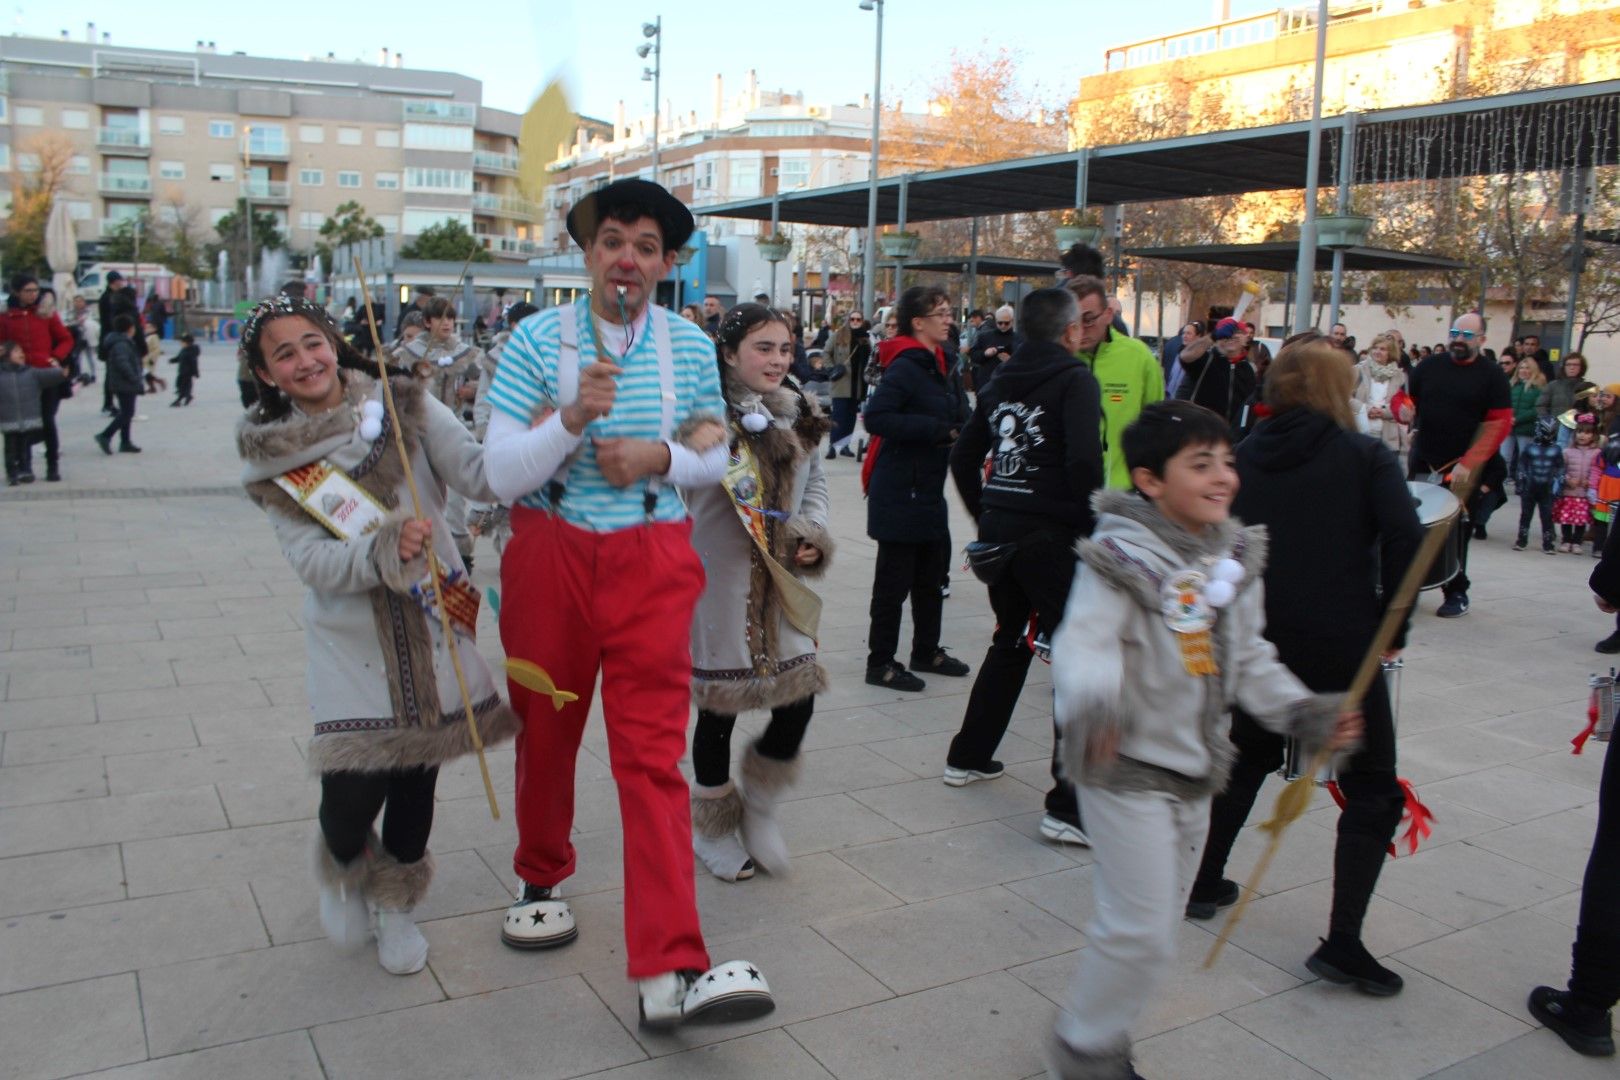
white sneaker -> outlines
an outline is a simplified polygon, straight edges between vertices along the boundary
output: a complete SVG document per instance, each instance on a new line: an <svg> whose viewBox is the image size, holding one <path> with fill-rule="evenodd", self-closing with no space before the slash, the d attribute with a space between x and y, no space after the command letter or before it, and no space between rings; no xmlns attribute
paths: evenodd
<svg viewBox="0 0 1620 1080"><path fill-rule="evenodd" d="M694 971L674 971L637 981L640 1013L639 1027L656 1030L673 1028L684 1019L684 1006L688 990L698 976Z"/></svg>
<svg viewBox="0 0 1620 1080"><path fill-rule="evenodd" d="M544 887L520 881L520 891L516 900L506 910L502 931L502 942L517 948L548 948L562 945L577 939L578 933L570 907L560 897L560 890L556 887Z"/></svg>
<svg viewBox="0 0 1620 1080"><path fill-rule="evenodd" d="M426 965L429 946L409 911L388 911L378 910L377 918L378 959L382 967L394 975L409 975L421 971Z"/></svg>
<svg viewBox="0 0 1620 1080"><path fill-rule="evenodd" d="M947 786L961 787L974 782L996 779L1004 775L1004 768L1001 762L993 760L985 770L964 769L948 766L944 770L943 781Z"/></svg>
<svg viewBox="0 0 1620 1080"><path fill-rule="evenodd" d="M1047 813L1041 821L1039 829L1042 836L1051 841L1087 847L1091 847L1089 839L1079 827Z"/></svg>
<svg viewBox="0 0 1620 1080"><path fill-rule="evenodd" d="M335 946L345 951L357 951L364 946L370 936L370 913L359 885L337 882L322 882L319 891L319 913L322 929Z"/></svg>

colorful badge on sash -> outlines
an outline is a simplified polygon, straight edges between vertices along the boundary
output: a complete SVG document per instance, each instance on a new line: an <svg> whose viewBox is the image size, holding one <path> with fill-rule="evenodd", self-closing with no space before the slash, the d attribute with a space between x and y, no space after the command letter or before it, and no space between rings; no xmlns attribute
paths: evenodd
<svg viewBox="0 0 1620 1080"><path fill-rule="evenodd" d="M439 576L439 595L443 597L453 630L458 634L471 640L476 638L476 626L481 597L462 570L446 572L442 562L435 560L433 565ZM421 581L411 587L411 594L433 622L438 622L438 612L433 602L433 593L430 578L425 574Z"/></svg>
<svg viewBox="0 0 1620 1080"><path fill-rule="evenodd" d="M380 528L388 513L381 504L340 469L323 459L294 469L276 478L275 483L286 492L309 514L340 539L354 540Z"/></svg>
<svg viewBox="0 0 1620 1080"><path fill-rule="evenodd" d="M1231 558L1223 558L1213 564L1208 575L1194 569L1182 569L1166 578L1161 590L1161 609L1167 625L1177 636L1185 671L1193 676L1210 676L1220 674L1215 660L1212 633L1218 610L1230 604L1236 595L1236 584L1242 580L1243 572L1241 564Z"/></svg>
<svg viewBox="0 0 1620 1080"><path fill-rule="evenodd" d="M782 600L782 613L789 623L814 641L818 636L822 599L773 557L770 549L767 519L785 520L788 515L763 505L763 493L758 462L746 439L740 439L733 449L722 485L731 497L739 519L758 550Z"/></svg>

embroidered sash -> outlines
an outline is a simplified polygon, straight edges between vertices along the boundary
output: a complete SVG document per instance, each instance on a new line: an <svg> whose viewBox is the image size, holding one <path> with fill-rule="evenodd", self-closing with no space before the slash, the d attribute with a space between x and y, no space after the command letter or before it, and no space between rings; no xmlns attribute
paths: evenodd
<svg viewBox="0 0 1620 1080"><path fill-rule="evenodd" d="M743 527L753 542L781 597L783 614L790 624L813 640L818 638L822 601L818 595L775 559L770 550L767 523L769 518L786 518L784 514L763 505L762 486L758 461L747 440L739 439L734 448L722 484L730 497Z"/></svg>

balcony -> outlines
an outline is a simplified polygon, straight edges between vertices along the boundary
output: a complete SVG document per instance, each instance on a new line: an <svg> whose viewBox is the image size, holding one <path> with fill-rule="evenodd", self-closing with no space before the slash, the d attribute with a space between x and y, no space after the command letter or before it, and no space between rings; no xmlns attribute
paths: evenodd
<svg viewBox="0 0 1620 1080"><path fill-rule="evenodd" d="M283 181L251 179L242 182L240 186L240 194L242 198L259 203L291 203L291 184Z"/></svg>
<svg viewBox="0 0 1620 1080"><path fill-rule="evenodd" d="M485 249L498 256L527 258L537 253L538 245L536 241L517 237L485 233L475 233L474 236Z"/></svg>
<svg viewBox="0 0 1620 1080"><path fill-rule="evenodd" d="M514 218L532 221L538 218L541 212L540 207L531 201L513 196L503 196L485 192L475 192L472 196L472 207L475 213L489 214L499 217Z"/></svg>
<svg viewBox="0 0 1620 1080"><path fill-rule="evenodd" d="M404 99L402 103L403 121L408 122L425 122L470 125L475 123L477 115L477 106L469 103L428 99Z"/></svg>
<svg viewBox="0 0 1620 1080"><path fill-rule="evenodd" d="M104 149L124 153L144 153L150 151L150 136L141 130L116 127L98 127L97 132L97 147Z"/></svg>
<svg viewBox="0 0 1620 1080"><path fill-rule="evenodd" d="M102 195L121 197L151 197L154 182L149 175L117 173L100 173L98 179L98 189Z"/></svg>
<svg viewBox="0 0 1620 1080"><path fill-rule="evenodd" d="M519 167L519 155L482 150L474 150L473 162L476 171L515 175Z"/></svg>
<svg viewBox="0 0 1620 1080"><path fill-rule="evenodd" d="M246 151L249 160L258 161L277 160L288 161L291 151L291 143L283 136L260 135L257 131L249 134Z"/></svg>

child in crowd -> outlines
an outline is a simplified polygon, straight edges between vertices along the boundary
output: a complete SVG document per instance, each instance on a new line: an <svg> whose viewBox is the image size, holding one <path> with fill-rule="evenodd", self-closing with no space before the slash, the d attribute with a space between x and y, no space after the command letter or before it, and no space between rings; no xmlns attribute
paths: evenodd
<svg viewBox="0 0 1620 1080"><path fill-rule="evenodd" d="M37 438L44 428L41 396L43 391L64 382L67 377L66 371L58 366L32 367L27 364L24 346L16 340L0 344L0 430L3 434L6 478L8 486L34 482L28 450L32 439Z"/></svg>
<svg viewBox="0 0 1620 1080"><path fill-rule="evenodd" d="M412 497L380 385L361 372L372 366L354 355L323 307L282 294L259 303L244 325L240 348L263 392L236 432L245 488L270 518L279 544L307 591L302 620L307 630L306 684L315 729L305 756L322 783L316 861L321 926L340 947L363 945L375 912L378 960L387 971L403 976L423 969L429 948L412 915L431 883L434 862L427 848L439 765L473 750L473 743L447 650L455 648L485 746L515 735L520 721L499 695L474 639L479 594L469 588L444 515L446 488L491 501L481 448L462 422L409 375L390 379L404 442L420 495L422 517L411 517ZM455 629L446 639L427 576L441 566L440 587ZM381 836L372 826L381 812Z"/></svg>
<svg viewBox="0 0 1620 1080"><path fill-rule="evenodd" d="M807 396L816 401L823 413L830 411L832 399L831 384L834 375L828 365L824 349L809 349L806 356L809 371L801 386Z"/></svg>
<svg viewBox="0 0 1620 1080"><path fill-rule="evenodd" d="M193 399L192 390L193 380L200 378L199 363L200 350L195 341L194 336L188 333L181 336L183 346L180 351L170 362L179 366L176 381L177 396L170 406L189 405Z"/></svg>
<svg viewBox="0 0 1620 1080"><path fill-rule="evenodd" d="M1534 442L1520 449L1517 461L1516 487L1521 501L1520 523L1514 550L1524 550L1528 545L1528 534L1533 515L1539 509L1542 526L1542 549L1547 555L1555 554L1555 543L1553 502L1563 487L1565 472L1564 452L1557 445L1557 422L1551 418L1542 418L1534 424Z"/></svg>
<svg viewBox="0 0 1620 1080"><path fill-rule="evenodd" d="M115 403L112 422L93 438L105 454L115 453L110 442L115 434L119 436L118 452L139 453L141 449L133 443L131 430L135 412L136 399L145 391L142 369L142 355L136 341L138 330L134 317L126 312L117 315L103 340L101 354L106 366L107 389Z"/></svg>
<svg viewBox="0 0 1620 1080"><path fill-rule="evenodd" d="M1340 712L1340 695L1314 695L1277 660L1274 647L1263 637L1264 529L1244 529L1228 517L1237 482L1227 422L1192 402L1176 400L1150 404L1120 437L1134 490L1096 493L1097 529L1078 548L1082 564L1052 646L1055 707L1066 771L1077 783L1097 864L1093 880L1096 913L1086 930L1089 945L1070 984L1047 1052L1051 1073L1059 1080L1125 1080L1136 1075L1130 1064L1130 1034L1174 959L1175 938L1207 834L1211 796L1223 787L1232 757L1228 709L1238 703L1266 728L1299 738L1310 756L1323 744L1341 749L1360 737L1360 715Z"/></svg>
<svg viewBox="0 0 1620 1080"><path fill-rule="evenodd" d="M1553 510L1554 521L1561 527L1563 550L1571 554L1579 551L1588 527L1592 524L1592 507L1602 469L1602 458L1597 436L1596 417L1588 412L1578 415L1572 444L1564 450L1565 469L1562 493L1555 502Z"/></svg>

